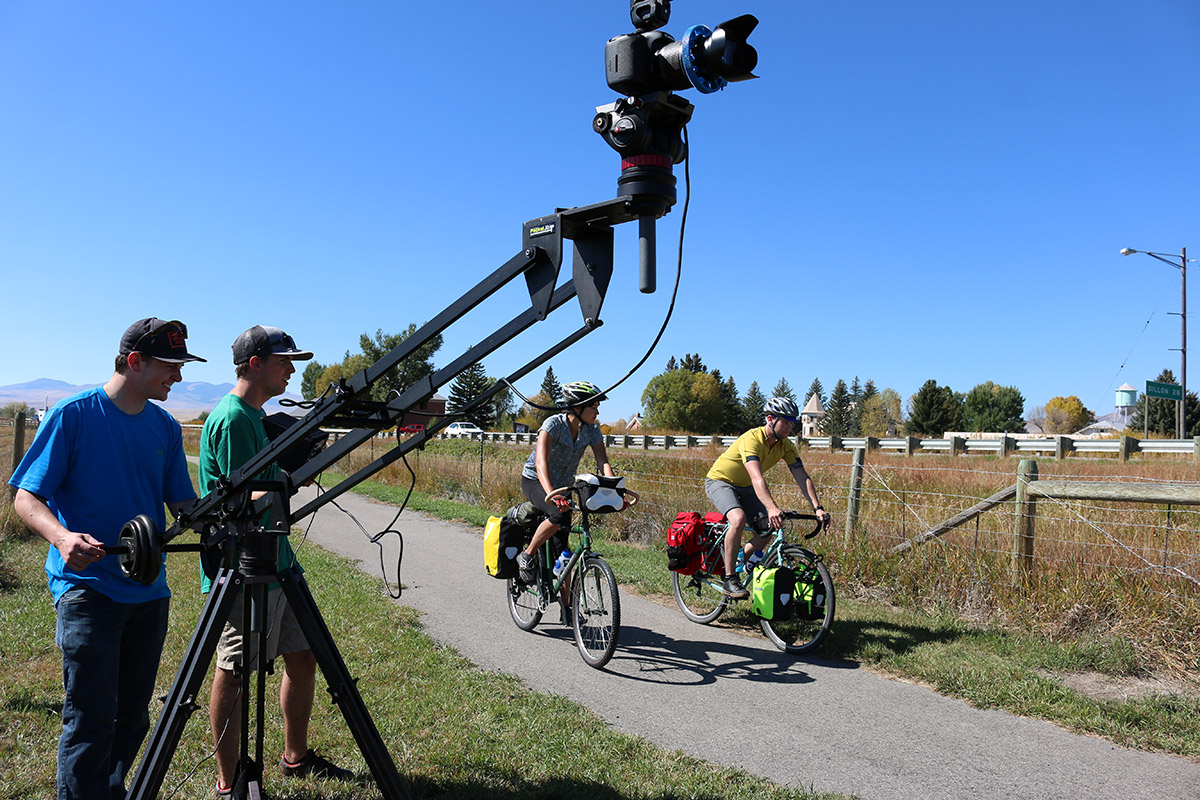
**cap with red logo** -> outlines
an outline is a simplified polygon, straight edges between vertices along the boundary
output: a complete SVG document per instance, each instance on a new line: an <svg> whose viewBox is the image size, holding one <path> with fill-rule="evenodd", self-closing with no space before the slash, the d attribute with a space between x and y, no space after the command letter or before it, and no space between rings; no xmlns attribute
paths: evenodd
<svg viewBox="0 0 1200 800"><path fill-rule="evenodd" d="M186 344L187 330L186 325L177 320L168 321L152 317L142 319L132 324L122 336L119 351L121 355L138 352L168 363L182 363L194 361L206 362L206 359L188 353Z"/></svg>

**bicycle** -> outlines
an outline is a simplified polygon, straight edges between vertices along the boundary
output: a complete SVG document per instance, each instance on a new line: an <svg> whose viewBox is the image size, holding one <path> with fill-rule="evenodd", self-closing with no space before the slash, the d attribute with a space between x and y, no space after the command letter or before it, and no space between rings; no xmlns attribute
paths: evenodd
<svg viewBox="0 0 1200 800"><path fill-rule="evenodd" d="M556 489L546 497L548 502L561 495L567 495L572 509L580 512L579 523L569 531L580 536L579 541L569 561L556 576L553 567L558 555L554 536L538 552L535 583L526 585L517 578L507 579L507 599L511 616L520 630L531 631L536 627L548 607L555 602L563 585L569 582L571 626L580 655L589 666L600 668L606 665L615 652L620 630L620 602L615 575L606 561L591 548L589 514L621 511L637 502L638 495L620 485L622 479L580 475L575 485Z"/></svg>
<svg viewBox="0 0 1200 800"><path fill-rule="evenodd" d="M759 620L763 633L780 650L792 653L804 653L816 649L829 633L835 611L835 591L833 581L820 555L787 540L787 527L761 532L770 538L761 561L749 570L743 568L740 547L737 577L746 589L751 587L753 569L783 565L790 567L796 575L795 614L787 620ZM723 574L712 574L702 569L690 575L672 572L673 593L678 606L687 619L698 624L708 624L718 619L730 604L722 589ZM719 572L724 572L724 544L728 523L706 523L701 563ZM815 515L784 511L784 520L814 520L817 526L803 538L810 539L821 533L822 524Z"/></svg>

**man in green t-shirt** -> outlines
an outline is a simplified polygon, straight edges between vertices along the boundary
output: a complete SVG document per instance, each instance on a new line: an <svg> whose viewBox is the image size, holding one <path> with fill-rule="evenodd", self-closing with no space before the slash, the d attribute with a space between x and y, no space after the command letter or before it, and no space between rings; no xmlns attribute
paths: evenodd
<svg viewBox="0 0 1200 800"><path fill-rule="evenodd" d="M297 349L293 338L278 328L255 326L242 333L232 345L237 381L233 390L221 400L205 422L201 437L199 483L202 494L210 493L220 477L232 474L270 443L263 425L264 403L285 392L289 377L296 371L292 361L312 359L313 353ZM308 747L308 729L314 693L317 662L278 584L271 584L268 593L268 660L281 655L286 665L279 692L284 722L284 750L281 761L283 775L294 776L313 774L347 780L353 776ZM218 769L217 798L230 796L238 761L241 704L238 700L243 680L256 665L257 635L248 636L249 646L243 648L242 621L242 593L238 595L218 644L209 711ZM298 566L288 537L280 536L278 547L277 569ZM270 479L278 474L278 467L272 463L259 477ZM208 592L212 584L205 575L201 591Z"/></svg>
<svg viewBox="0 0 1200 800"><path fill-rule="evenodd" d="M798 408L795 402L785 397L774 397L765 404L765 424L744 433L720 456L706 475L705 491L719 512L725 515L728 525L725 541L724 561L725 565L724 594L732 599L746 598L748 593L735 577L736 556L746 524L764 518L769 528L780 528L783 523L782 511L772 496L763 474L781 460L787 464L797 484L810 501L817 515L827 527L831 518L820 504L815 488L789 436L798 417ZM746 556L766 545L766 538L756 533L745 548Z"/></svg>

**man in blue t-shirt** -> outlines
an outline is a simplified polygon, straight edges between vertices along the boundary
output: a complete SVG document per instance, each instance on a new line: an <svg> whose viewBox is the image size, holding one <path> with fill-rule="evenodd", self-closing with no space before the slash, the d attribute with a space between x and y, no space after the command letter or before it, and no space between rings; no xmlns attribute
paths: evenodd
<svg viewBox="0 0 1200 800"><path fill-rule="evenodd" d="M169 595L164 568L149 587L122 575L117 557L107 556L104 547L118 545L123 524L143 513L151 517L160 531L166 528L164 504L176 515L182 505L196 496L186 466L180 426L165 410L147 401L166 399L173 384L180 381L182 363L205 360L187 353L186 328L181 322L147 318L134 323L122 336L113 374L106 384L62 400L49 412L9 483L16 488L13 506L26 525L50 544L45 567L57 612L56 643L62 651L65 694L58 760L58 798L116 800L125 796L124 780L150 725L148 709L167 628Z"/></svg>

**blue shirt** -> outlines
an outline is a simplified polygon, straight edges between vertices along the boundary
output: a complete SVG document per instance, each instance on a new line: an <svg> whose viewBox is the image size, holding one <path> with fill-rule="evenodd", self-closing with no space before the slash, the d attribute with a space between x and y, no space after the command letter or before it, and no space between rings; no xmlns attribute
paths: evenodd
<svg viewBox="0 0 1200 800"><path fill-rule="evenodd" d="M548 432L551 440L551 446L548 455L548 465L551 481L554 488L573 485L576 472L583 453L588 447L603 441L603 435L598 424L581 423L578 437L572 437L566 412L548 417L539 430ZM537 480L536 458L537 452L536 447L529 457L522 470L523 477Z"/></svg>
<svg viewBox="0 0 1200 800"><path fill-rule="evenodd" d="M161 531L167 529L164 503L186 502L196 496L188 472L179 423L160 407L148 401L140 414L127 415L114 404L101 386L65 399L50 410L9 483L43 498L67 530L88 534L106 545L118 545L122 526L140 514L148 514ZM118 556L107 556L79 572L68 569L58 549L51 546L45 566L54 603L69 589L82 583L119 603L138 603L170 596L164 567L153 585L145 586L121 574Z"/></svg>

